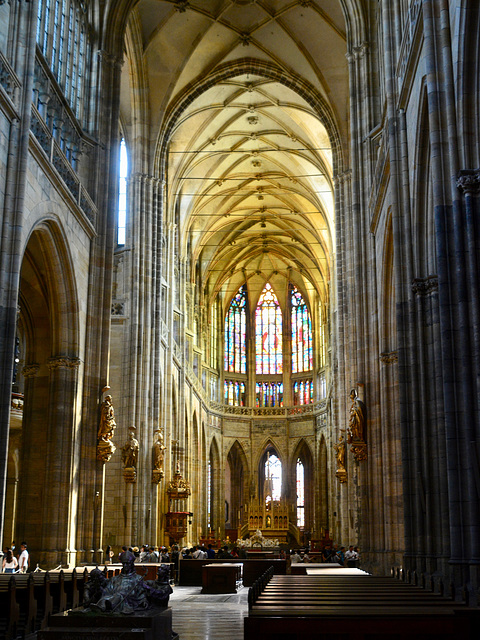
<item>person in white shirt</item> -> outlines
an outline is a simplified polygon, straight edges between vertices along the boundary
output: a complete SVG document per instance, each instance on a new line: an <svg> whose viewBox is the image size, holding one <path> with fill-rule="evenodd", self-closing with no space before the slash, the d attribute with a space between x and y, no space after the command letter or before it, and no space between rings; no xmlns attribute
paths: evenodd
<svg viewBox="0 0 480 640"><path fill-rule="evenodd" d="M298 563L302 562L302 559L297 550L296 549L292 555L290 557L292 565L294 563Z"/></svg>
<svg viewBox="0 0 480 640"><path fill-rule="evenodd" d="M3 569L4 573L13 573L17 570L18 564L17 557L13 556L12 549L8 548L3 559Z"/></svg>
<svg viewBox="0 0 480 640"><path fill-rule="evenodd" d="M24 573L28 570L29 564L29 554L27 550L27 546L26 542L22 542L20 548L21 548L21 552L18 561L19 568L20 572Z"/></svg>

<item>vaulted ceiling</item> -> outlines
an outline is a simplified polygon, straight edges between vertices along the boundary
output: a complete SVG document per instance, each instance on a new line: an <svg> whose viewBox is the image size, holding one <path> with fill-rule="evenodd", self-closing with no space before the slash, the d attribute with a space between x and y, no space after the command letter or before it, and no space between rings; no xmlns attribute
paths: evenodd
<svg viewBox="0 0 480 640"><path fill-rule="evenodd" d="M140 0L130 17L127 41L127 64L123 73L121 116L124 127L133 139L151 150L149 171L157 172L164 166L167 176L168 219L177 224L182 253L190 259L192 280L196 278L210 298L222 291L226 303L245 279L258 293L266 280L294 281L313 302L314 293L327 301L334 243L333 178L348 137L348 82L345 23L339 0Z"/></svg>

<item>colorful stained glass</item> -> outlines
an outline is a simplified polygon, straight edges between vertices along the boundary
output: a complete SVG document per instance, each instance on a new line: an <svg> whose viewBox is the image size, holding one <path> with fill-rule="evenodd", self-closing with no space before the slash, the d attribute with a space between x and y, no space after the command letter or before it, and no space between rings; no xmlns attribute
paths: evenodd
<svg viewBox="0 0 480 640"><path fill-rule="evenodd" d="M282 373L283 369L282 338L282 315L279 303L271 285L267 283L260 296L255 314L256 338L256 374L277 374Z"/></svg>
<svg viewBox="0 0 480 640"><path fill-rule="evenodd" d="M234 406L245 406L245 386L244 382L235 381L229 380L225 380L225 389L224 393L225 403Z"/></svg>
<svg viewBox="0 0 480 640"><path fill-rule="evenodd" d="M309 404L313 402L313 384L312 379L307 379L305 380L295 381L293 387L294 405L300 405Z"/></svg>
<svg viewBox="0 0 480 640"><path fill-rule="evenodd" d="M262 383L256 382L256 407L283 407L283 383L279 382L264 382Z"/></svg>
<svg viewBox="0 0 480 640"><path fill-rule="evenodd" d="M308 308L301 294L295 286L291 285L290 288L291 313L292 343L292 373L295 373L312 370L313 366L312 333L311 320Z"/></svg>
<svg viewBox="0 0 480 640"><path fill-rule="evenodd" d="M243 285L233 298L226 316L225 323L225 370L232 373L246 373L246 317L247 295L246 285Z"/></svg>

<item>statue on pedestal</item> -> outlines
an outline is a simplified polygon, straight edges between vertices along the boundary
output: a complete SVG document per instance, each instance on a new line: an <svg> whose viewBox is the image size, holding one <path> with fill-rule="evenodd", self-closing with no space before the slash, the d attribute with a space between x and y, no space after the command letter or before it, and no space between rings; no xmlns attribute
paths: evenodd
<svg viewBox="0 0 480 640"><path fill-rule="evenodd" d="M155 432L156 438L153 444L153 461L152 478L152 482L157 483L163 478L164 474L164 454L166 447L164 444L162 431L158 428Z"/></svg>
<svg viewBox="0 0 480 640"><path fill-rule="evenodd" d="M134 482L136 478L136 473L139 445L138 440L135 438L136 426L129 427L129 437L126 443L122 449L122 460L124 464L124 477L127 482Z"/></svg>
<svg viewBox="0 0 480 640"><path fill-rule="evenodd" d="M364 404L358 397L356 390L352 389L350 394L350 398L352 401L348 426L348 434L347 441L351 446L351 450L354 456L357 461L365 460L367 457L366 442L365 444L364 433L366 417L366 409Z"/></svg>
<svg viewBox="0 0 480 640"><path fill-rule="evenodd" d="M336 474L342 484L347 481L347 473L345 467L345 453L346 445L343 434L341 434L338 443L334 444L333 447L336 452L337 467Z"/></svg>
<svg viewBox="0 0 480 640"><path fill-rule="evenodd" d="M107 395L102 403L101 412L100 423L97 436L98 437L97 448L97 459L105 462L109 461L116 448L112 441L112 439L116 426L113 404L112 403L112 395ZM106 386L104 390L110 388Z"/></svg>

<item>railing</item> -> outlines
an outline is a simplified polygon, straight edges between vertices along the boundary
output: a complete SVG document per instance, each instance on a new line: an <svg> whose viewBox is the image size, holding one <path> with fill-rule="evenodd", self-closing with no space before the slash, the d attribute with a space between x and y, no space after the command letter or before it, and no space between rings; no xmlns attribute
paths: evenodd
<svg viewBox="0 0 480 640"><path fill-rule="evenodd" d="M96 207L56 140L35 106L32 104L31 127L31 131L35 137L39 145L45 154L50 164L53 165L75 201L82 210L89 221L95 227L96 223L97 213Z"/></svg>
<svg viewBox="0 0 480 640"><path fill-rule="evenodd" d="M210 402L210 408L214 411L228 415L251 416L280 416L285 417L317 414L326 410L326 401L322 400L311 404L299 405L288 407L244 407L228 405L215 402Z"/></svg>
<svg viewBox="0 0 480 640"><path fill-rule="evenodd" d="M8 95L14 106L18 109L20 100L20 92L21 84L15 72L4 55L0 51L0 84Z"/></svg>

